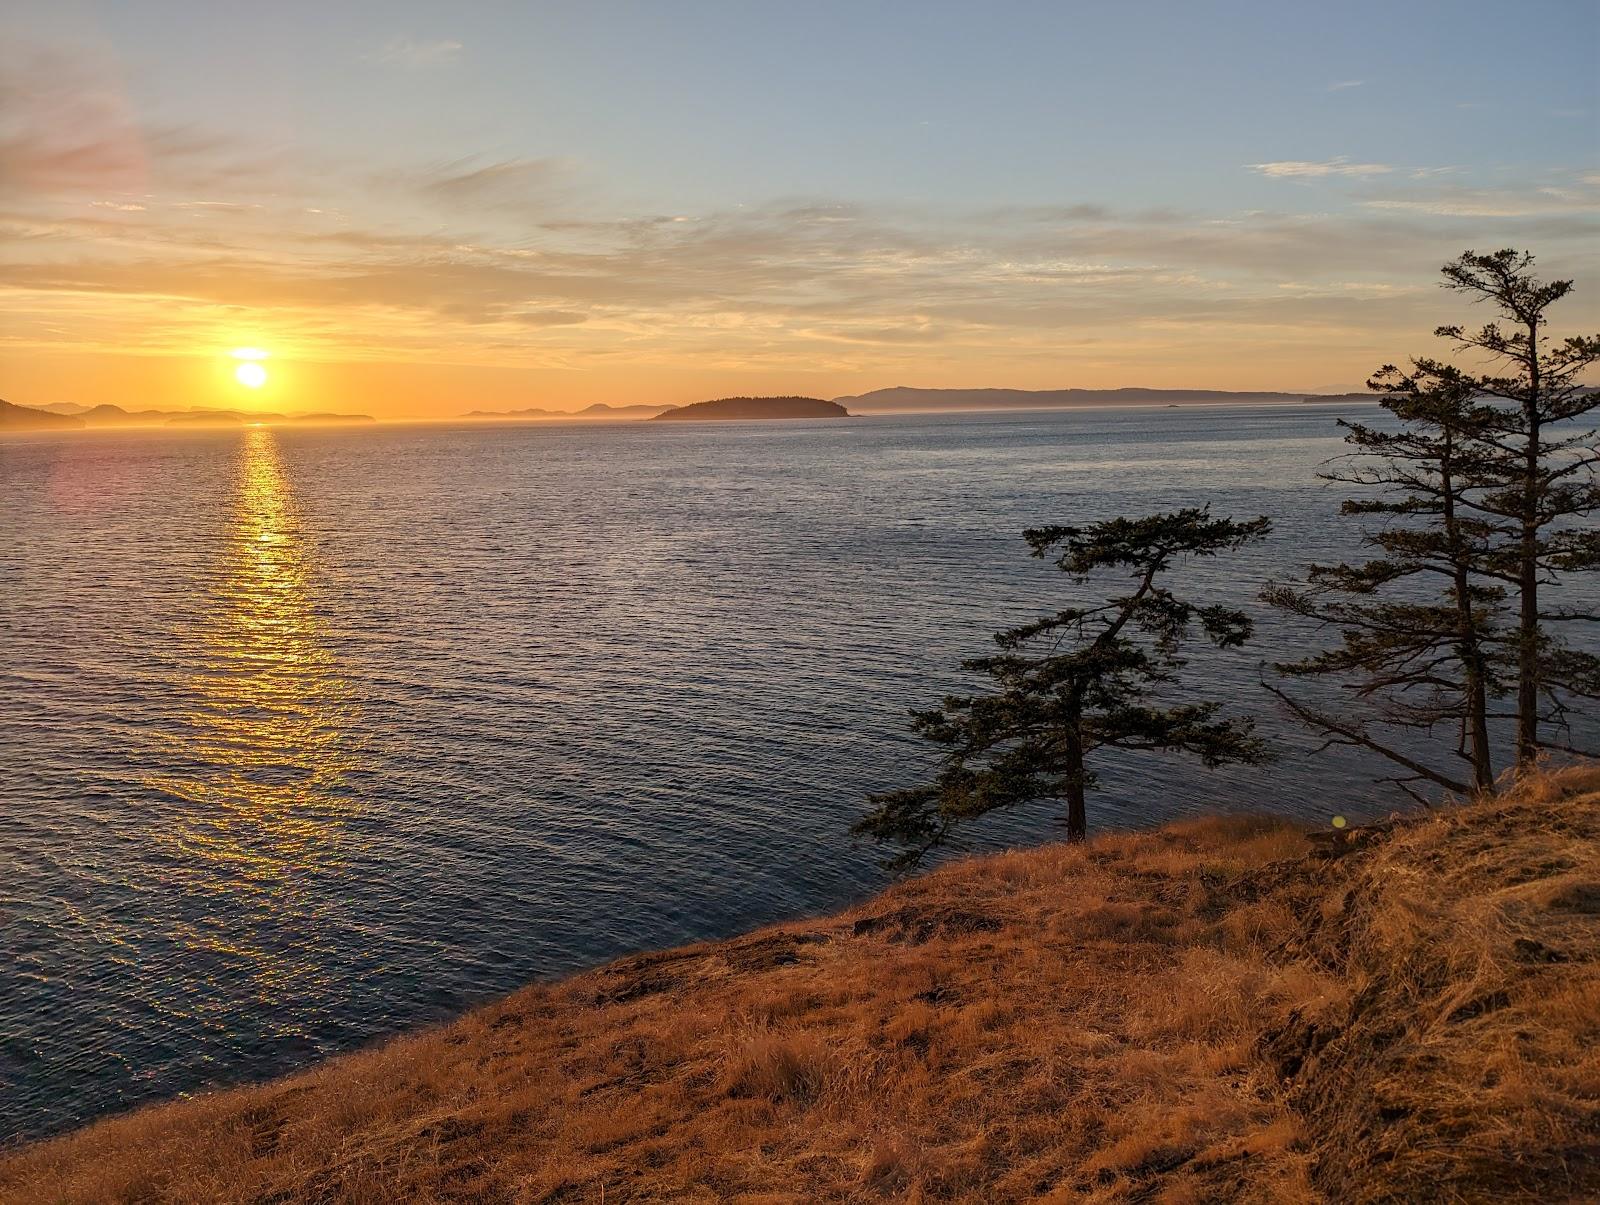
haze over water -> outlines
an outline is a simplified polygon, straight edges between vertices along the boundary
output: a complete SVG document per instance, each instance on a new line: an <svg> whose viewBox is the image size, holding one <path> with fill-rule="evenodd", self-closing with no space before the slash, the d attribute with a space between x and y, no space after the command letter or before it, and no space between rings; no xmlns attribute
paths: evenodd
<svg viewBox="0 0 1600 1205"><path fill-rule="evenodd" d="M0 1139L45 1133L140 1100L269 1075L548 976L632 950L727 933L851 900L883 882L873 848L852 846L846 831L869 791L915 782L929 755L906 734L905 711L963 683L957 661L986 651L990 631L1073 597L1061 573L1025 555L1022 528L1209 503L1218 515L1273 515L1277 532L1262 549L1192 568L1200 595L1248 603L1263 580L1312 558L1354 554L1356 536L1314 470L1342 449L1329 407L893 417L828 423L88 432L0 441L0 672L0 867ZM1335 809L1358 820L1398 805L1351 755L1308 756L1314 742L1276 717L1256 686L1259 661L1303 652L1308 636L1263 616L1259 641L1243 653L1207 660L1198 684L1258 711L1284 760L1268 770L1210 773L1172 759L1131 759L1105 774L1090 826L1143 824L1220 807L1273 809L1324 824ZM1049 807L974 830L986 847L1048 837Z"/></svg>

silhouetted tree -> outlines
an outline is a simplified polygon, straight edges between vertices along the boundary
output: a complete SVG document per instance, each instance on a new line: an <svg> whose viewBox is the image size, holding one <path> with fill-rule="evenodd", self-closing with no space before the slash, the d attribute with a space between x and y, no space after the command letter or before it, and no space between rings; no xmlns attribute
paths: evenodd
<svg viewBox="0 0 1600 1205"><path fill-rule="evenodd" d="M1197 756L1208 766L1262 762L1267 754L1249 718L1220 718L1217 701L1160 706L1155 697L1177 681L1181 648L1195 626L1217 647L1241 646L1253 631L1250 618L1240 610L1180 600L1158 580L1186 557L1213 557L1261 539L1271 527L1266 517L1244 522L1212 518L1204 508L1137 518L1121 518L1082 527L1053 526L1024 533L1033 556L1056 554L1056 564L1080 586L1107 572L1129 574L1132 588L1097 605L1074 607L995 635L1001 654L963 662L965 669L988 676L997 688L992 693L947 697L938 708L912 712L914 730L945 749L939 774L931 785L873 795L874 810L853 827L854 833L907 846L889 865L901 870L915 865L928 850L947 841L960 822L1041 798L1065 800L1067 839L1082 840L1086 832L1086 794L1096 783L1090 760L1102 749L1185 752Z"/></svg>
<svg viewBox="0 0 1600 1205"><path fill-rule="evenodd" d="M1600 510L1595 430L1565 426L1600 408L1600 394L1581 385L1581 374L1600 359L1600 335L1552 339L1546 332L1546 310L1573 290L1571 280L1542 281L1533 274L1534 256L1508 249L1484 255L1467 251L1443 268L1445 287L1493 304L1503 317L1473 332L1454 325L1437 328L1436 334L1488 359L1489 371L1463 375L1480 396L1501 402L1490 429L1480 435L1490 450L1492 488L1473 503L1483 513L1500 521L1516 541L1515 571L1518 602L1516 757L1521 768L1531 764L1541 747L1540 719L1563 722L1571 696L1600 699L1600 659L1571 648L1547 626L1551 623L1600 619L1599 615L1540 609L1539 589L1563 572L1600 569L1600 533L1575 522Z"/></svg>
<svg viewBox="0 0 1600 1205"><path fill-rule="evenodd" d="M1368 384L1386 394L1382 406L1401 421L1397 432L1340 420L1353 451L1349 464L1321 474L1324 479L1363 487L1363 495L1343 502L1342 514L1383 519L1362 541L1380 554L1364 563L1309 566L1303 585L1268 584L1261 596L1270 605L1340 630L1340 647L1273 667L1282 675L1297 678L1333 678L1361 704L1354 711L1316 707L1274 686L1267 686L1296 716L1334 743L1368 748L1409 771L1392 780L1414 795L1409 783L1423 780L1464 794L1493 788L1489 700L1508 693L1502 669L1511 635L1504 626L1504 547L1493 522L1474 511L1471 501L1492 478L1483 437L1497 421L1496 411L1480 402L1474 382L1450 366L1418 361L1410 373L1386 365ZM1467 782L1396 747L1391 730L1431 730L1445 722L1458 726L1457 753L1469 766Z"/></svg>

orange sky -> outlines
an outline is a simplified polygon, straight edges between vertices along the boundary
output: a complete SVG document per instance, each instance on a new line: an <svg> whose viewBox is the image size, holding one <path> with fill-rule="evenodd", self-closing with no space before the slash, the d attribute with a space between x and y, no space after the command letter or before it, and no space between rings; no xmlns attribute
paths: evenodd
<svg viewBox="0 0 1600 1205"><path fill-rule="evenodd" d="M512 20L467 12L437 36L366 27L338 6L307 6L287 25L243 12L21 0L0 28L0 395L11 401L449 416L468 410L688 401L748 392L840 396L892 385L1038 388L1138 386L1312 391L1357 388L1380 363L1437 350L1430 330L1471 316L1437 287L1437 267L1465 248L1530 247L1548 272L1580 281L1561 319L1575 331L1600 326L1600 174L1594 166L1595 115L1577 76L1551 72L1547 107L1525 113L1522 91L1455 97L1446 56L1369 80L1351 76L1348 55L1375 53L1358 22L1318 36L1315 64L1286 65L1205 24L1117 66L1135 30L1112 11L1067 22L1040 6L1015 30L944 31L954 48L988 55L990 74L931 82L915 66L936 33L884 27L859 13L853 42L839 43L820 20L775 30L734 22L716 45L644 7L624 23L579 8L559 22L531 10ZM239 386L228 351L243 345L270 350L264 389ZM792 40L824 39L839 79L818 95L813 62ZM1111 108L1103 100L1131 69L1142 83ZM1195 39L1211 39L1203 60L1224 75L1193 76ZM1054 69L1061 54L1076 54L1077 74Z"/></svg>

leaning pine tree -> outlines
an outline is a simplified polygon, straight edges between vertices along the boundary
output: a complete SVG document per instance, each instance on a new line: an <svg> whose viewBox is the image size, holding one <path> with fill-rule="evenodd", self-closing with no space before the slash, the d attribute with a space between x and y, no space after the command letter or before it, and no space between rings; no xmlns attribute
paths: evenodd
<svg viewBox="0 0 1600 1205"><path fill-rule="evenodd" d="M1081 586L1108 572L1131 577L1131 588L1097 605L1075 607L995 635L1001 653L964 662L964 668L993 680L991 693L946 698L939 707L913 713L913 729L945 750L934 783L872 796L873 810L853 827L855 833L905 847L888 865L901 871L912 867L931 849L949 841L960 823L1012 806L1042 800L1064 801L1067 838L1081 841L1086 833L1086 793L1096 785L1092 762L1102 750L1174 751L1196 755L1208 766L1264 762L1267 753L1248 718L1222 718L1217 701L1163 704L1185 662L1180 649L1196 626L1217 647L1239 647L1252 633L1251 619L1238 609L1181 600L1161 583L1162 576L1185 558L1215 556L1261 539L1271 527L1266 517L1244 522L1212 518L1204 508L1137 518L1121 518L1082 527L1049 527L1024 533L1034 557L1054 555L1059 568Z"/></svg>

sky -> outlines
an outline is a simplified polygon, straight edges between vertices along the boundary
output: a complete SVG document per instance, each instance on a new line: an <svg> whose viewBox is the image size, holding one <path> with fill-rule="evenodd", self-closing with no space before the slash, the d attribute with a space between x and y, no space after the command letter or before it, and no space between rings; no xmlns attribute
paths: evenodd
<svg viewBox="0 0 1600 1205"><path fill-rule="evenodd" d="M0 17L0 396L14 402L337 410L410 418L482 409L685 402L746 392L842 396L889 385L1350 390L1382 363L1439 351L1432 327L1476 316L1438 286L1438 266L1464 248L1524 247L1580 290L1556 312L1560 330L1600 329L1600 5L1591 0L1344 3L811 0L588 0L499 3L7 0ZM234 347L265 350L266 386L251 391L234 380Z"/></svg>

